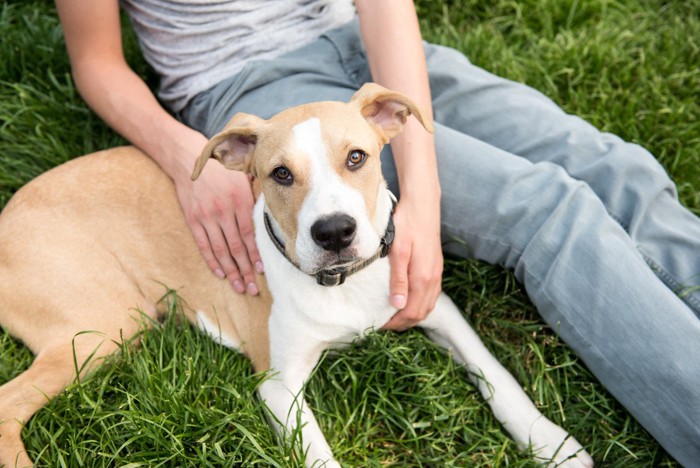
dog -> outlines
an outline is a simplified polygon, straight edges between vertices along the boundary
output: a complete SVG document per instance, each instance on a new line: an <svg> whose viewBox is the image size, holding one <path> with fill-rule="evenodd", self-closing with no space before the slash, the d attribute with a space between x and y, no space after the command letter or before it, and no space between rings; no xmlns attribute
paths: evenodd
<svg viewBox="0 0 700 468"><path fill-rule="evenodd" d="M325 349L345 346L371 330L381 328L395 313L388 300L390 269L387 257L394 235L392 213L396 202L381 174L380 151L412 115L430 132L433 126L409 98L371 83L363 86L348 102L318 102L290 108L267 120L249 114L236 114L224 129L210 140L194 166L194 180L211 158L231 169L251 174L261 188L253 211L257 244L267 272L257 278L261 293L254 297L236 294L225 280L217 279L207 267L184 220L171 180L147 157L133 147L116 148L74 159L40 176L17 192L0 215L0 323L37 355L28 370L0 387L0 463L6 466L32 465L19 435L24 423L51 398L61 393L75 378L87 374L140 330L144 314L155 321L165 312L159 303L164 285L179 284L187 319L220 343L244 353L252 362L255 371L269 373L257 390L269 410L269 419L282 439L300 428L308 465L339 466L302 394L303 387ZM448 297L441 293L433 312L419 325L430 338L453 354L492 408L497 419L521 447L531 447L539 462L589 468L594 462L577 441L538 411L511 375L491 355Z"/></svg>

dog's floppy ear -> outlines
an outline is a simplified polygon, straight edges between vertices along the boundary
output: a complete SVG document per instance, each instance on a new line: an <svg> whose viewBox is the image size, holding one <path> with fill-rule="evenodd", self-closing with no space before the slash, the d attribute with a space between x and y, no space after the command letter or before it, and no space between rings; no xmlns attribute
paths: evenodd
<svg viewBox="0 0 700 468"><path fill-rule="evenodd" d="M223 164L226 168L250 173L252 155L257 142L259 126L266 121L256 116L238 112L228 123L221 132L212 137L205 146L195 164L192 176L192 181L197 179L210 158L214 158Z"/></svg>
<svg viewBox="0 0 700 468"><path fill-rule="evenodd" d="M401 132L408 116L413 115L429 133L433 133L432 121L424 117L419 108L407 97L401 93L389 90L375 83L366 83L351 98L350 102L358 105L362 115L384 138L386 142Z"/></svg>

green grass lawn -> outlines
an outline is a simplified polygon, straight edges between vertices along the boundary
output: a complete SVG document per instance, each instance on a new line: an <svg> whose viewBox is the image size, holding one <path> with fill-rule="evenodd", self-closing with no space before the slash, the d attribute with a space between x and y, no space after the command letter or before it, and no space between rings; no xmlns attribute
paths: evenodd
<svg viewBox="0 0 700 468"><path fill-rule="evenodd" d="M472 61L500 75L523 81L549 95L569 112L579 114L599 127L650 148L678 184L681 201L698 215L700 205L700 0L605 0L423 0L418 2L425 39L462 49ZM189 327L168 319L163 326L145 333L140 350L125 349L118 358L41 410L27 426L23 436L31 455L43 466L296 466L295 449L278 446L253 391L259 381L244 358L214 343ZM340 354L326 356L309 383L308 398L338 458L349 466L532 466L531 459L516 448L460 370L415 330L401 335L381 333ZM673 461L594 378L540 318L509 272L477 262L447 259L444 286L498 358L510 369L542 411L576 436L601 466L677 466ZM3 1L0 6L0 206L4 205L15 190L40 173L74 156L125 143L85 107L72 84L60 28L52 2L44 0ZM31 355L20 343L0 333L0 383L10 379L30 364ZM152 74L140 58L133 36L127 36L129 62L155 86Z"/></svg>

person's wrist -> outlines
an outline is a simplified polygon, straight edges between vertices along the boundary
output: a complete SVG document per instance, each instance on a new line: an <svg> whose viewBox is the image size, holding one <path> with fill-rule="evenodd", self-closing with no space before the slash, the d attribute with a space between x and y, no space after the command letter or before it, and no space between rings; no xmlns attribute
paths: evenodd
<svg viewBox="0 0 700 468"><path fill-rule="evenodd" d="M181 134L177 140L169 138L159 150L159 156L156 160L162 168L171 178L176 184L185 183L191 183L191 176L195 163L207 141L206 137L200 133L186 127L186 132Z"/></svg>
<svg viewBox="0 0 700 468"><path fill-rule="evenodd" d="M415 209L421 210L439 211L441 196L441 190L438 183L430 183L422 185L410 184L411 190L402 191L400 202L405 206L409 206Z"/></svg>

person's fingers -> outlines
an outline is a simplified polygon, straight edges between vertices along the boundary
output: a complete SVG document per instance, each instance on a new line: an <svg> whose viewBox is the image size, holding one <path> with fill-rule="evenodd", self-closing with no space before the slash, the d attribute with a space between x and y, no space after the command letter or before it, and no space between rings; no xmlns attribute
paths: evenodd
<svg viewBox="0 0 700 468"><path fill-rule="evenodd" d="M409 294L412 287L410 283L409 266L411 260L412 246L410 242L401 237L397 236L389 256L391 268L390 287L390 302L398 311L387 324L383 328L399 331L404 331L416 324L412 317L415 313L416 301L412 296L419 296L416 294Z"/></svg>
<svg viewBox="0 0 700 468"><path fill-rule="evenodd" d="M237 217L237 221L240 233L247 250L250 261L256 273L263 273L264 267L257 245L255 237L255 230L252 216L247 217ZM252 212L252 205L250 209Z"/></svg>
<svg viewBox="0 0 700 468"><path fill-rule="evenodd" d="M409 274L410 282L411 286L406 307L401 311L404 319L413 326L425 319L434 307L441 288L440 282L435 279L433 268L425 268L416 273Z"/></svg>
<svg viewBox="0 0 700 468"><path fill-rule="evenodd" d="M224 272L226 277L233 287L234 290L239 293L244 293L246 288L241 274L236 263L232 257L228 242L222 231L221 227L216 222L210 222L205 228L211 247L212 252Z"/></svg>
<svg viewBox="0 0 700 468"><path fill-rule="evenodd" d="M407 302L405 307L397 312L392 318L383 328L399 331L404 331L415 326L423 320L427 315L429 311L424 307L427 307L423 299L423 295L419 293L408 293Z"/></svg>
<svg viewBox="0 0 700 468"><path fill-rule="evenodd" d="M411 328L407 321L403 318L400 310L381 328L385 329L400 332L405 331Z"/></svg>
<svg viewBox="0 0 700 468"><path fill-rule="evenodd" d="M221 266L211 250L211 245L205 229L198 223L190 226L192 232L197 246L200 252L204 258L210 270L214 273L217 278L222 279L226 277L226 276Z"/></svg>
<svg viewBox="0 0 700 468"><path fill-rule="evenodd" d="M228 254L234 261L244 288L247 293L253 295L258 294L259 290L256 281L253 267L246 244L242 236L239 223L243 223L243 218L237 218L233 220L229 220L222 226L222 230L225 236L228 250Z"/></svg>
<svg viewBox="0 0 700 468"><path fill-rule="evenodd" d="M434 308L441 288L434 288L427 284L424 288L419 285L427 283L420 281L416 281L417 287L410 290L407 299L406 306L400 310L385 324L383 328L397 331L404 331L417 325L425 319Z"/></svg>
<svg viewBox="0 0 700 468"><path fill-rule="evenodd" d="M383 328L402 331L412 327L423 321L434 308L441 291L441 280L443 260L441 251L434 252L430 249L423 248L411 238L398 240L397 250L390 255L391 269L390 292L390 303L399 310ZM398 306L403 299L403 307Z"/></svg>

